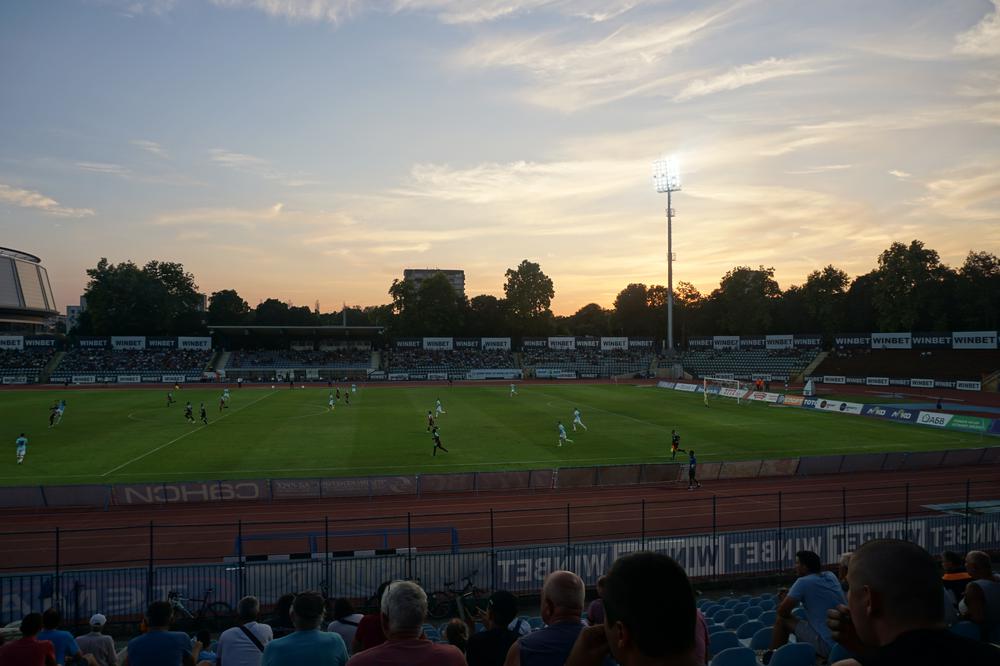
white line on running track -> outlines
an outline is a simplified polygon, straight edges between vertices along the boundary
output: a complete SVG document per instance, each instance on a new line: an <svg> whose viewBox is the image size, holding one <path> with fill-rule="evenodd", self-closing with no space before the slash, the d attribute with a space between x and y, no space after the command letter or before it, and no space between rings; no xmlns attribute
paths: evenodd
<svg viewBox="0 0 1000 666"><path fill-rule="evenodd" d="M102 474L101 477L105 477L160 450L188 436L196 433L209 426L203 425L195 429L179 436L172 440L126 462ZM239 408L225 414L212 423L216 423L233 414L243 410L274 394L268 393L259 398Z"/></svg>

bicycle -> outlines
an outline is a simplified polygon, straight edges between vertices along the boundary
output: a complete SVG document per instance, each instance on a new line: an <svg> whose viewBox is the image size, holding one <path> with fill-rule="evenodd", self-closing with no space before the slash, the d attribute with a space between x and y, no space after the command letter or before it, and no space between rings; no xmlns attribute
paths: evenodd
<svg viewBox="0 0 1000 666"><path fill-rule="evenodd" d="M477 601L485 596L486 591L478 587L473 583L472 579L479 571L475 570L458 580L444 583L445 589L433 592L428 599L428 615L435 619L444 619L450 615L454 604L458 616L464 619L466 614L475 616L477 611L483 609ZM461 589L456 589L455 585L464 580L464 584Z"/></svg>
<svg viewBox="0 0 1000 666"><path fill-rule="evenodd" d="M227 603L220 601L210 601L215 588L207 587L202 599L185 597L175 590L169 590L167 599L174 611L178 628L189 633L205 628L214 631L218 631L232 623L233 615L232 607ZM193 612L186 606L185 602L200 602L200 606Z"/></svg>

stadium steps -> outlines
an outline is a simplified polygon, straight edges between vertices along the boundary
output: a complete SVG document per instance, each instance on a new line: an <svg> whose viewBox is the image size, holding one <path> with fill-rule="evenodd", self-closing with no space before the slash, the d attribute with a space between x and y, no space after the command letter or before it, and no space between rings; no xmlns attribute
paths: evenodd
<svg viewBox="0 0 1000 666"><path fill-rule="evenodd" d="M1000 390L1000 369L985 377L982 382L982 391L991 391L995 392Z"/></svg>
<svg viewBox="0 0 1000 666"><path fill-rule="evenodd" d="M828 356L829 352L825 351L821 351L817 355L807 367L796 377L789 378L791 379L800 379L807 376L811 376L815 370Z"/></svg>
<svg viewBox="0 0 1000 666"><path fill-rule="evenodd" d="M218 372L225 368L230 356L231 352L227 351L220 351L209 364L209 369Z"/></svg>
<svg viewBox="0 0 1000 666"><path fill-rule="evenodd" d="M377 350L372 350L371 357L369 367L373 369L379 370L383 369L382 364L381 353Z"/></svg>
<svg viewBox="0 0 1000 666"><path fill-rule="evenodd" d="M54 371L61 361L66 352L62 351L57 351L52 357L46 366L39 372L38 382L42 384L48 383L52 372Z"/></svg>

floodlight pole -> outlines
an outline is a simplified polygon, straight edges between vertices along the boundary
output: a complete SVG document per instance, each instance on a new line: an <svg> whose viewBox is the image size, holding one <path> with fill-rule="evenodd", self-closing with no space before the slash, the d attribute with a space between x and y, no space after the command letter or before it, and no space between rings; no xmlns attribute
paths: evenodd
<svg viewBox="0 0 1000 666"><path fill-rule="evenodd" d="M673 334L673 303L674 299L672 281L672 261L673 257L672 246L672 189L667 189L667 231L668 253L668 293L667 312L668 356L672 358L674 353Z"/></svg>

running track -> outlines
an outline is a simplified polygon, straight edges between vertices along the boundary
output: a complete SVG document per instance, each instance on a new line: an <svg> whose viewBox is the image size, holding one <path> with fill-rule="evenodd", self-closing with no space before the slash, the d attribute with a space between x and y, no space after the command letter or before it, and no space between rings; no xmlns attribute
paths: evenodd
<svg viewBox="0 0 1000 666"><path fill-rule="evenodd" d="M151 522L155 563L216 562L234 554L241 520L243 536L261 540L244 540L244 554L309 552L311 536L318 552L413 546L422 551L449 548L454 532L460 547L488 547L493 542L497 547L573 541L711 533L713 526L722 531L824 524L933 514L925 505L958 502L970 501L1000 500L1000 465L899 472L717 481L691 492L677 482L647 486L503 493L469 493L416 497L325 499L247 503L243 502L94 509L0 510L0 571L46 570L54 567L57 526L61 568L142 565L149 563ZM407 539L407 512L411 529Z"/></svg>

